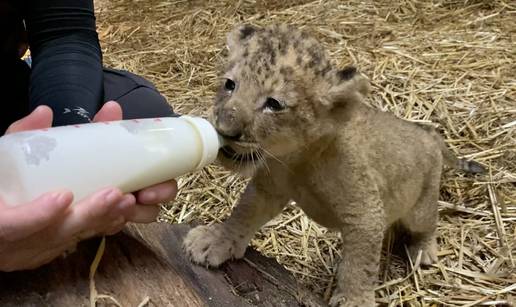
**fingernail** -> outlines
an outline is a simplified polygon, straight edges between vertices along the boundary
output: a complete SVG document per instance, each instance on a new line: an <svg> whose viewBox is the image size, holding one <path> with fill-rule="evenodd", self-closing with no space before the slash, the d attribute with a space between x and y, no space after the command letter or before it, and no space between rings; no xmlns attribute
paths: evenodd
<svg viewBox="0 0 516 307"><path fill-rule="evenodd" d="M40 112L45 109L49 107L45 105L40 105L36 107L33 112Z"/></svg>
<svg viewBox="0 0 516 307"><path fill-rule="evenodd" d="M125 195L121 201L119 203L119 207L124 208L124 207L128 207L136 203L135 197L131 194L127 195Z"/></svg>
<svg viewBox="0 0 516 307"><path fill-rule="evenodd" d="M49 201L60 204L65 202L66 200L66 196L67 196L65 192L55 192L48 195L48 197Z"/></svg>
<svg viewBox="0 0 516 307"><path fill-rule="evenodd" d="M59 192L56 198L56 201L59 203L67 203L71 201L70 197L68 192Z"/></svg>
<svg viewBox="0 0 516 307"><path fill-rule="evenodd" d="M156 200L157 198L157 193L154 191L150 191L146 193L145 192L145 196L144 198L146 202L151 202Z"/></svg>
<svg viewBox="0 0 516 307"><path fill-rule="evenodd" d="M47 197L48 199L52 201L56 201L56 202L60 200L60 198L63 193L61 192L54 192L50 194Z"/></svg>
<svg viewBox="0 0 516 307"><path fill-rule="evenodd" d="M106 191L105 197L104 197L106 202L111 203L113 203L120 199L121 195L121 194L118 190L114 189L108 189L110 190Z"/></svg>
<svg viewBox="0 0 516 307"><path fill-rule="evenodd" d="M118 104L116 101L111 100L111 101L106 102L104 105L104 106L109 105L114 105L114 106Z"/></svg>

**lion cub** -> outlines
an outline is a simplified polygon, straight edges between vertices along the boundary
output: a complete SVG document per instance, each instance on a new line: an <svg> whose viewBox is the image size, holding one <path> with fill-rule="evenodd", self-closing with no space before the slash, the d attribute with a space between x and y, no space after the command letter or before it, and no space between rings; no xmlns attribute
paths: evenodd
<svg viewBox="0 0 516 307"><path fill-rule="evenodd" d="M250 240L259 228L280 213L289 200L294 200L313 220L327 227L340 230L342 234L342 260L338 270L337 287L329 304L336 306L374 306L374 285L378 274L382 241L386 229L397 221L411 233L410 252L413 258L421 252L421 263L430 264L436 260L436 223L438 218L437 203L443 163L472 172L482 172L482 167L478 164L457 159L447 151L442 140L431 130L371 108L362 103L368 92L368 81L351 67L343 70L334 70L325 51L316 40L293 28L283 25L268 26L264 28L245 25L237 28L228 35L229 58L222 84L216 97L212 121L228 144L219 151L219 160L227 167L252 175L252 179L231 216L223 223L210 226L200 226L190 231L184 242L185 250L195 263L216 267L229 259L242 257Z"/></svg>

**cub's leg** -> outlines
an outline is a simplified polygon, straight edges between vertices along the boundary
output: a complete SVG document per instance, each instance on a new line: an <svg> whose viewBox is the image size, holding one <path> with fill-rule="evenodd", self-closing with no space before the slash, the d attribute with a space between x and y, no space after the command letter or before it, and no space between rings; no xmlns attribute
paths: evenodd
<svg viewBox="0 0 516 307"><path fill-rule="evenodd" d="M242 258L250 241L261 226L279 214L288 201L287 197L278 193L274 193L271 188L254 178L253 180L247 187L239 202L229 218L222 223L209 226L199 226L191 230L184 239L183 246L186 252L190 257L193 262L216 268L227 260Z"/></svg>
<svg viewBox="0 0 516 307"><path fill-rule="evenodd" d="M437 251L436 232L438 217L439 177L440 172L432 177L428 184L424 187L423 192L418 200L417 204L401 219L401 223L404 228L409 231L411 239L408 249L412 261L416 260L419 252L421 252L421 264L428 265L435 263L437 260Z"/></svg>
<svg viewBox="0 0 516 307"><path fill-rule="evenodd" d="M372 208L369 204L346 204L346 211L351 213L341 218L344 225L341 230L342 232L342 260L339 266L337 274L337 287L330 301L330 306L363 307L375 306L375 300L374 287L378 278L380 258L385 226L385 219L381 205L381 201L378 200ZM364 212L364 206L368 206L370 210Z"/></svg>
<svg viewBox="0 0 516 307"><path fill-rule="evenodd" d="M417 204L401 219L401 224L410 234L411 240L408 247L409 255L414 262L415 262L420 251L421 253L421 264L428 265L437 262L437 246L436 235L437 221L439 217L439 213L437 209L437 201L439 197L439 186L431 186L426 189L418 200Z"/></svg>

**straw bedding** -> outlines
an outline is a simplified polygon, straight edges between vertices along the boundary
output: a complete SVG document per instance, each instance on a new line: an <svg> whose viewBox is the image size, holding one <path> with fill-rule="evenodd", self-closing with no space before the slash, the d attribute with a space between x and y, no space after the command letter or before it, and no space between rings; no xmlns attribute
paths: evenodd
<svg viewBox="0 0 516 307"><path fill-rule="evenodd" d="M219 78L218 70L225 53L225 35L234 25L244 22L256 24L285 23L296 25L315 35L327 47L337 66L354 64L372 80L373 92L368 102L371 106L392 112L403 119L432 123L438 126L450 148L460 156L477 160L489 168L488 174L475 177L448 171L443 176L440 201L439 242L439 263L428 268L407 261L402 247L396 247L392 233L388 237L376 294L378 302L390 306L435 306L514 305L516 297L516 2L508 0L456 0L340 1L222 0L218 1L96 0L98 27L106 66L129 70L152 80L178 112L205 116L209 110ZM335 282L333 276L339 260L339 235L313 222L292 204L281 215L263 227L251 243L264 254L274 257L297 277L301 283L328 299ZM246 181L213 165L203 171L179 179L180 193L176 201L165 206L162 220L172 223L193 222L212 223L224 220L236 203Z"/></svg>

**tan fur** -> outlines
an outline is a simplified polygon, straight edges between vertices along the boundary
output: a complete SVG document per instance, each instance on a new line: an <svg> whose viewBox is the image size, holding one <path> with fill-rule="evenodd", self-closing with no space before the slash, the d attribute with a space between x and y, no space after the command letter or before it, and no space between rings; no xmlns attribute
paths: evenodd
<svg viewBox="0 0 516 307"><path fill-rule="evenodd" d="M410 231L414 240L409 244L412 257L422 252L422 263L429 264L437 260L435 234L438 216L437 205L440 178L445 155L449 161L449 153L436 133L383 112L368 107L362 102L368 92L368 80L350 68L340 71L333 68L325 51L314 39L295 29L282 25L263 28L241 26L228 35L229 59L225 77L234 81L235 89L227 90L224 81L217 96L212 120L221 134L226 136L228 148L219 154L219 159L226 166L254 176L232 214L224 223L211 226L201 226L192 230L185 239L184 246L194 262L216 267L228 259L242 257L249 242L259 228L279 213L289 200L293 200L316 222L342 232L342 257L337 276L337 287L330 303L335 306L373 306L375 301L373 291L378 272L382 242L385 230L397 221ZM270 96L286 107L282 110L275 110L263 105Z"/></svg>

